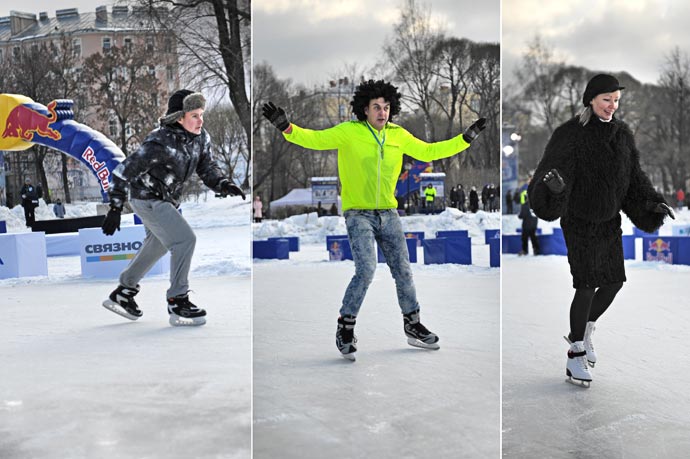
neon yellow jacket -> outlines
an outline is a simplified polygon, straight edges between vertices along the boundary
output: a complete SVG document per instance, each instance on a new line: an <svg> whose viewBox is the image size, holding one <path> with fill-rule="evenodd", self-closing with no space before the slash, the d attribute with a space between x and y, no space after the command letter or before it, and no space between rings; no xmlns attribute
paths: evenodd
<svg viewBox="0 0 690 459"><path fill-rule="evenodd" d="M368 121L347 121L325 130L313 130L302 128L293 124L291 133L282 133L287 141L309 149L320 150L338 149L339 176L342 186L342 210L355 209L396 209L395 189L402 165L403 153L422 161L431 161L451 156L470 147L461 135L445 141L430 143L417 139L405 129L390 122L377 136L380 142L385 137L384 145L382 151L372 132L367 127Z"/></svg>
<svg viewBox="0 0 690 459"><path fill-rule="evenodd" d="M433 188L425 188L424 193L426 197L426 201L429 202L433 202L437 193L435 188L431 187Z"/></svg>

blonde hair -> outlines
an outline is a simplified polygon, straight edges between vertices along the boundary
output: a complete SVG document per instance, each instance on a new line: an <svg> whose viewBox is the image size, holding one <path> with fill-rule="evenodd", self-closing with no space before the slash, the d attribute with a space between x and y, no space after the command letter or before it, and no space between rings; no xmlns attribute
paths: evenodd
<svg viewBox="0 0 690 459"><path fill-rule="evenodd" d="M593 111L591 105L586 107L580 112L579 117L579 121L582 126L585 126L590 120L592 116Z"/></svg>

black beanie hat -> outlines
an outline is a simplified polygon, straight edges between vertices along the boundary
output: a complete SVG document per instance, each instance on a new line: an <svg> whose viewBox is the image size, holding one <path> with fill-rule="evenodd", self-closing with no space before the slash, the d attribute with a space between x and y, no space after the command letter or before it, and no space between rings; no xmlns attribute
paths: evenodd
<svg viewBox="0 0 690 459"><path fill-rule="evenodd" d="M181 89L172 94L169 98L167 111L165 115L158 120L162 124L168 124L176 122L180 118L184 116L184 113L200 108L205 108L205 103L206 101L203 95L186 89Z"/></svg>
<svg viewBox="0 0 690 459"><path fill-rule="evenodd" d="M600 94L613 92L624 89L624 87L620 85L617 79L611 75L605 74L597 74L589 81L584 92L582 102L585 107L589 106L592 99Z"/></svg>

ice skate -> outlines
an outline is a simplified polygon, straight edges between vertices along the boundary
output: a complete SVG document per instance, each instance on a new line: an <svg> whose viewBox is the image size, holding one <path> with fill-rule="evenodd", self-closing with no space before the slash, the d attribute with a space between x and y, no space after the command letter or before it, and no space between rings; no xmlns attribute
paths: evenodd
<svg viewBox="0 0 690 459"><path fill-rule="evenodd" d="M586 357L586 353L583 341L571 342L568 337L564 337L571 346L568 352L568 357L566 369L566 374L569 378L565 381L581 387L589 388L592 380L592 376L589 369Z"/></svg>
<svg viewBox="0 0 690 459"><path fill-rule="evenodd" d="M438 343L439 339L438 336L431 332L421 324L419 316L419 309L408 314L403 314L404 324L404 329L405 333L408 338L408 344L417 347L436 350L440 348Z"/></svg>
<svg viewBox="0 0 690 459"><path fill-rule="evenodd" d="M336 334L336 345L344 358L353 361L355 360L355 356L357 339L354 333L354 328L356 321L356 317L351 315L346 315L338 318L338 322Z"/></svg>
<svg viewBox="0 0 690 459"><path fill-rule="evenodd" d="M589 321L587 323L584 335L584 345L587 359L588 363L591 367L595 366L597 359L593 344L591 337L593 332L596 328L595 326L595 322Z"/></svg>
<svg viewBox="0 0 690 459"><path fill-rule="evenodd" d="M198 326L206 324L206 311L198 307L189 301L188 295L181 295L168 299L169 324L173 326Z"/></svg>
<svg viewBox="0 0 690 459"><path fill-rule="evenodd" d="M136 320L143 315L133 297L139 292L139 284L135 288L131 288L119 285L102 304L105 308L119 315L131 320Z"/></svg>

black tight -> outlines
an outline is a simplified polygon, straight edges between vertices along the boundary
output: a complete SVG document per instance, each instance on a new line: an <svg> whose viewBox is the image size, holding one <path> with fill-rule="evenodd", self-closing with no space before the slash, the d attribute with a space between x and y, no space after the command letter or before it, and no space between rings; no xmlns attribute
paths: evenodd
<svg viewBox="0 0 690 459"><path fill-rule="evenodd" d="M570 309L570 333L569 337L571 341L582 341L584 336L586 325L588 321L596 321L606 310L613 301L616 295L624 283L620 282L618 283L603 285L597 289L591 288L577 288Z"/></svg>

